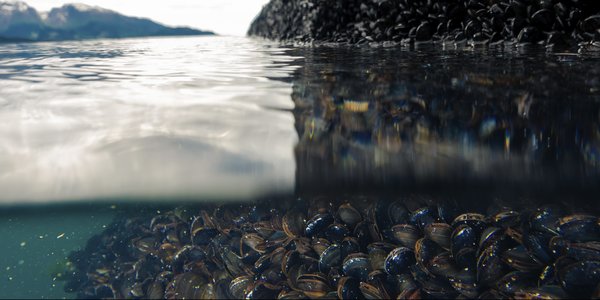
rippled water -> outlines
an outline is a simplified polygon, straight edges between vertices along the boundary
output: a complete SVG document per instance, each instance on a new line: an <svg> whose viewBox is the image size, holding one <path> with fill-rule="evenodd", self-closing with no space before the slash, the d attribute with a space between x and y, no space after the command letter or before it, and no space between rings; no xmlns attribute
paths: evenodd
<svg viewBox="0 0 600 300"><path fill-rule="evenodd" d="M202 197L241 198L255 197L267 192L293 190L295 164L292 149L297 139L293 124L290 84L276 79L287 79L297 67L290 65L294 58L275 45L238 38L179 38L175 39L145 39L92 41L88 42L22 44L0 48L0 144L0 201L4 203L56 201L102 198L119 198Z"/></svg>
<svg viewBox="0 0 600 300"><path fill-rule="evenodd" d="M600 180L600 58L597 53L551 53L543 49L503 48L489 50L456 47L420 46L416 48L294 48L260 40L226 37L202 37L116 40L0 45L0 204L2 211L0 238L7 243L0 260L7 286L5 297L64 297L54 273L69 251L82 247L85 240L105 226L123 204L148 210L147 200L165 205L183 200L198 202L217 200L244 201L276 195L427 193L481 207L481 200L538 203L557 201L576 203L580 209L595 208Z"/></svg>

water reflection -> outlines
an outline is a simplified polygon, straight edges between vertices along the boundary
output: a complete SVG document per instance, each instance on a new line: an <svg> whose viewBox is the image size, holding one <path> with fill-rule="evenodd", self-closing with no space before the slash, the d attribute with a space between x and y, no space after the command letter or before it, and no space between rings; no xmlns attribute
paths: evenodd
<svg viewBox="0 0 600 300"><path fill-rule="evenodd" d="M293 191L295 163L292 150L297 138L293 124L290 84L266 79L287 77L294 69L289 63L294 60L272 44L239 38L190 38L50 43L4 46L0 50L0 119L0 201L6 203L113 198L175 199L179 198L248 199L267 193Z"/></svg>
<svg viewBox="0 0 600 300"><path fill-rule="evenodd" d="M369 188L380 192L382 188L407 190L424 187L431 191L440 188L471 188L482 187L518 190L596 190L600 172L600 71L598 58L590 55L549 54L532 51L518 52L457 50L435 51L421 48L418 52L393 49L362 49L359 53L350 49L317 48L300 51L305 58L304 68L296 73L292 97L296 106L294 114L300 141L296 149L297 165L297 191L329 189L335 192Z"/></svg>

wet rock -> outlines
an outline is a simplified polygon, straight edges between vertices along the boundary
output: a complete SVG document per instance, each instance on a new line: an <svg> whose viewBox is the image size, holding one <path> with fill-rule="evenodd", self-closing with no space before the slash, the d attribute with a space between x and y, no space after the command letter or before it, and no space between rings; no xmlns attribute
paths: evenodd
<svg viewBox="0 0 600 300"><path fill-rule="evenodd" d="M307 0L272 0L263 9L251 25L247 34L278 40L300 42L331 42L357 44L392 42L404 42L438 40L449 41L466 39L475 43L504 40L522 43L535 43L548 40L546 35L552 32L561 34L569 45L584 41L591 41L600 27L600 2L596 1L506 0L486 1L459 0L455 1L369 0L341 0L329 1Z"/></svg>

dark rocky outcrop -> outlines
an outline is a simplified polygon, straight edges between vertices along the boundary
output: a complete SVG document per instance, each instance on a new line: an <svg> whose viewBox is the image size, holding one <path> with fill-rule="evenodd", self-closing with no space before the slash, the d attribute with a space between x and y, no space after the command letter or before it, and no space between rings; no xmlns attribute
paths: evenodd
<svg viewBox="0 0 600 300"><path fill-rule="evenodd" d="M595 41L600 43L600 1L594 0L272 0L263 9L251 25L247 34L272 39L299 42L331 42L357 44L371 42L455 41L468 41L481 44L508 41L539 44L570 45L585 41Z"/></svg>

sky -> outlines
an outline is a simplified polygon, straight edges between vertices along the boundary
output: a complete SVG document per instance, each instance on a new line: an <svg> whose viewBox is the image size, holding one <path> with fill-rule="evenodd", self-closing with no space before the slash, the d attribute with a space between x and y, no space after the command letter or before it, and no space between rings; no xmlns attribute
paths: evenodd
<svg viewBox="0 0 600 300"><path fill-rule="evenodd" d="M98 6L117 11L125 15L149 18L169 26L187 26L199 29L210 30L223 35L244 35L253 19L260 11L262 7L269 0L152 0L24 0L30 5L41 11L47 11L54 7L60 6L66 3L81 3Z"/></svg>

